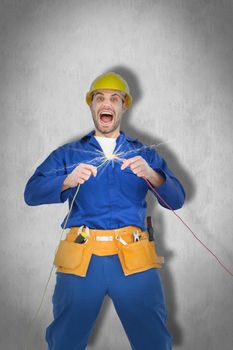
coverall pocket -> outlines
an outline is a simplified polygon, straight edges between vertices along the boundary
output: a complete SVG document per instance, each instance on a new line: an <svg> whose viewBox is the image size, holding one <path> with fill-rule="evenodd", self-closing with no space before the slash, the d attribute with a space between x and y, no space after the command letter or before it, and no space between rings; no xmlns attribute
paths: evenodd
<svg viewBox="0 0 233 350"><path fill-rule="evenodd" d="M73 269L77 267L81 264L84 250L85 249L85 245L72 242L64 240L61 240L59 244L58 249L55 256L54 263L57 267L61 267Z"/></svg>
<svg viewBox="0 0 233 350"><path fill-rule="evenodd" d="M120 188L122 192L126 197L126 199L135 203L141 203L144 199L148 190L148 186L145 180L137 176L128 168L127 168L122 171L121 169L117 180L120 184Z"/></svg>
<svg viewBox="0 0 233 350"><path fill-rule="evenodd" d="M161 262L162 264L164 258L157 256L155 249L154 242L147 239L140 239L142 240L125 245L121 245L119 251L119 258L121 262L122 267L125 274L126 275L132 274L137 272L144 271L151 268L157 268L161 267Z"/></svg>

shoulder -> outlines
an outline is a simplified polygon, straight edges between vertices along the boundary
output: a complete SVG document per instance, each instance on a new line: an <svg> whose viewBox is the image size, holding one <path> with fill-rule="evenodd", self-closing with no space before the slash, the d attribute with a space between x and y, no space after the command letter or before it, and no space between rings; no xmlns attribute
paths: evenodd
<svg viewBox="0 0 233 350"><path fill-rule="evenodd" d="M156 150L156 146L154 145L150 145L136 138L132 137L128 135L125 135L125 136L127 140L130 145L130 148L134 149L134 153L133 154L131 153L132 156L137 155L139 155L144 158L147 162L151 163L155 161L160 161L160 156Z"/></svg>
<svg viewBox="0 0 233 350"><path fill-rule="evenodd" d="M133 147L142 148L146 146L145 144L136 138L133 137L127 134L125 134L125 137L128 143L132 144Z"/></svg>
<svg viewBox="0 0 233 350"><path fill-rule="evenodd" d="M136 138L134 138L128 135L126 135L126 139L137 149L138 149L138 152L144 154L146 156L154 156L158 154L156 151L155 146L156 145L150 145Z"/></svg>
<svg viewBox="0 0 233 350"><path fill-rule="evenodd" d="M71 151L77 149L83 148L85 144L86 140L86 135L82 137L73 141L66 143L58 147L55 151L63 153L63 152L67 153L65 152Z"/></svg>

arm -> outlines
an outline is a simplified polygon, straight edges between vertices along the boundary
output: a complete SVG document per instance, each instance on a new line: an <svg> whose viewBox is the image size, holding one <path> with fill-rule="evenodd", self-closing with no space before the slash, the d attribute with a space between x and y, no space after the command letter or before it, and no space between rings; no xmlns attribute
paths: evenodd
<svg viewBox="0 0 233 350"><path fill-rule="evenodd" d="M166 164L165 160L160 157L158 153L153 150L149 150L147 156L147 160L150 167L155 173L161 176L164 180L162 184L157 187L151 180L154 177L148 179L155 188L159 195L175 210L180 208L183 206L185 199L185 192L183 187L180 182L175 176ZM165 204L158 198L157 198L159 202L163 207L167 208Z"/></svg>
<svg viewBox="0 0 233 350"><path fill-rule="evenodd" d="M155 188L159 188L165 181L165 178L157 172L150 167L149 168L149 173L147 177L147 178L150 182Z"/></svg>
<svg viewBox="0 0 233 350"><path fill-rule="evenodd" d="M184 202L185 197L185 193L183 188L181 184L168 167L165 161L153 150L149 150L145 156L146 159L140 156L136 156L132 158L124 160L121 169L124 170L128 165L135 175L148 179L154 187L158 193L169 205L173 210L181 208ZM158 201L163 207L167 208L164 202L158 197ZM152 192L151 188L149 188Z"/></svg>
<svg viewBox="0 0 233 350"><path fill-rule="evenodd" d="M35 206L36 205L55 203L61 203L65 202L71 193L71 189L67 189L61 193L64 181L67 176L66 168L65 166L64 151L62 147L61 147L54 151L38 166L36 170L32 176L28 181L25 188L24 195L25 202L29 205Z"/></svg>

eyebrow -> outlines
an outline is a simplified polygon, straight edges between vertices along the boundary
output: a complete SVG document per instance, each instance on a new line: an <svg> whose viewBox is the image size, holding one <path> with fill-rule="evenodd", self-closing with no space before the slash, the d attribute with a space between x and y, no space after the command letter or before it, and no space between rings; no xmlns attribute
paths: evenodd
<svg viewBox="0 0 233 350"><path fill-rule="evenodd" d="M116 93L115 93L110 96L117 96L121 98L122 98L124 97ZM93 97L99 94L103 96L104 96L104 94L100 92L98 92L94 94Z"/></svg>

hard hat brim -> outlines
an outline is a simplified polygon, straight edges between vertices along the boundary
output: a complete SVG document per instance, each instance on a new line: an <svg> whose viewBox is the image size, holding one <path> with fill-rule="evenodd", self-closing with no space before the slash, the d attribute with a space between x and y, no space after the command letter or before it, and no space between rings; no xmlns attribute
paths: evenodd
<svg viewBox="0 0 233 350"><path fill-rule="evenodd" d="M119 91L120 93L125 95L125 105L128 110L131 107L132 103L132 96L126 92L122 92L122 91L116 89L102 88L101 89L97 89L92 91L89 91L86 95L86 103L90 106L92 101L92 97L95 92L99 90L106 90Z"/></svg>
<svg viewBox="0 0 233 350"><path fill-rule="evenodd" d="M129 87L126 81L118 74L114 72L109 72L101 75L95 79L91 85L89 92L86 95L86 101L89 106L91 105L92 97L93 94L96 90L100 90L104 89L109 90L119 91L125 95L125 102L126 108L130 107L132 103L132 97L130 93Z"/></svg>

